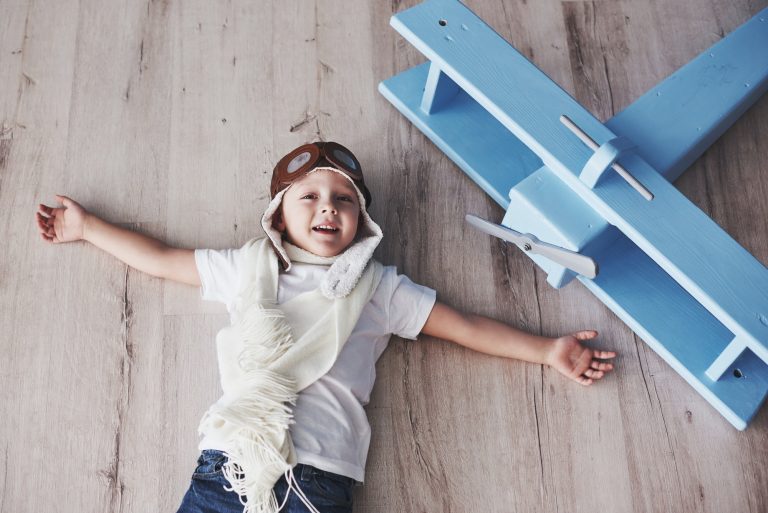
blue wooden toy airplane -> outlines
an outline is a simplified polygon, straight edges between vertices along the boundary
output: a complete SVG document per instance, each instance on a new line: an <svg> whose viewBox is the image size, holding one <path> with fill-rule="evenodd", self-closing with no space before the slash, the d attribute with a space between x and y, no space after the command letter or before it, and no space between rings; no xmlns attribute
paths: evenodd
<svg viewBox="0 0 768 513"><path fill-rule="evenodd" d="M391 25L430 60L380 83L379 90L506 211L501 227L469 216L471 224L520 246L548 275L548 282L557 289L577 278L655 350L735 427L744 429L768 394L768 270L670 184L768 89L768 8L646 93L603 125L458 0L429 0L393 16Z"/></svg>

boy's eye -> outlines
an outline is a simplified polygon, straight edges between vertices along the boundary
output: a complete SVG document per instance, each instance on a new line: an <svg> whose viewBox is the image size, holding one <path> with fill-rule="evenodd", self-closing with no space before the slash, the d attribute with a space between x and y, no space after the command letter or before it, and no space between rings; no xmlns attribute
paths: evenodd
<svg viewBox="0 0 768 513"><path fill-rule="evenodd" d="M315 197L316 196L312 193L309 193L302 196L301 199L314 199Z"/></svg>
<svg viewBox="0 0 768 513"><path fill-rule="evenodd" d="M340 201L351 202L353 201L351 197L352 196L341 196L338 198Z"/></svg>

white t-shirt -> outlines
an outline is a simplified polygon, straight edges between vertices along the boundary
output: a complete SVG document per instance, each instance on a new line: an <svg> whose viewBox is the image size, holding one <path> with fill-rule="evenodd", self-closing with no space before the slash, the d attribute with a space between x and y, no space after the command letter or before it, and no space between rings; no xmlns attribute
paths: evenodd
<svg viewBox="0 0 768 513"><path fill-rule="evenodd" d="M375 364L387 346L391 333L409 339L415 339L423 327L435 303L436 295L434 290L414 283L404 275L398 275L395 267L389 266L384 268L382 279L370 301L363 309L357 324L330 371L300 393L293 411L295 422L290 429L299 462L352 478L360 482L364 481L364 471L370 440L370 427L363 406L368 403L376 375ZM242 249L216 250L199 249L195 251L195 259L201 283L202 299L223 302L232 316L236 296L239 291ZM316 289L328 266L294 263L289 273L280 272L278 283L278 305L301 293ZM222 449L203 437L199 449Z"/></svg>

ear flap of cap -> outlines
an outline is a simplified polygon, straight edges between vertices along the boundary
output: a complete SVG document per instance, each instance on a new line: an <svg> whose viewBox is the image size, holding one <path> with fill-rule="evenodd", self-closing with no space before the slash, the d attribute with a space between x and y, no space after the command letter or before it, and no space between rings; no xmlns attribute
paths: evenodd
<svg viewBox="0 0 768 513"><path fill-rule="evenodd" d="M262 217L261 222L262 227L272 244L286 271L290 270L291 262L282 245L282 234L273 225L274 216L278 211L282 202L282 199L287 189L284 189L276 194L269 204Z"/></svg>

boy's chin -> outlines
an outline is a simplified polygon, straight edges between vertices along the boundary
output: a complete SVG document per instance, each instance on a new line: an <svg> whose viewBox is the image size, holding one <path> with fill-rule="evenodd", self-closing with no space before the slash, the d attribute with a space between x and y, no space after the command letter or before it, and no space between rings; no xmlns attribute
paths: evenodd
<svg viewBox="0 0 768 513"><path fill-rule="evenodd" d="M327 247L317 245L309 249L305 248L301 248L309 252L321 257L333 257L341 255L349 246L348 245L340 249L337 248Z"/></svg>
<svg viewBox="0 0 768 513"><path fill-rule="evenodd" d="M328 258L338 256L345 252L347 249L359 241L358 233L344 245L344 241L338 239L334 240L329 238L313 237L312 235L299 237L292 237L289 233L284 233L282 239L301 249L317 256Z"/></svg>
<svg viewBox="0 0 768 513"><path fill-rule="evenodd" d="M294 245L304 250L317 256L328 258L338 256L340 255L354 243L354 240L345 246L340 248L334 245L328 245L320 243L298 244L292 241L288 241Z"/></svg>

